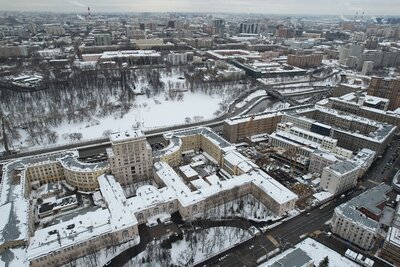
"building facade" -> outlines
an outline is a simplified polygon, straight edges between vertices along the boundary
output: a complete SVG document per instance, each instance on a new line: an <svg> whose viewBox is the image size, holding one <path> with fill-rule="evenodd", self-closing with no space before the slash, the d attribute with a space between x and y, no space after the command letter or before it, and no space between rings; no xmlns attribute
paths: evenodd
<svg viewBox="0 0 400 267"><path fill-rule="evenodd" d="M121 132L110 134L111 147L107 152L109 159L111 171L121 185L131 184L138 181L149 179L152 173L152 166L153 162L152 155L152 150L144 134L139 130L123 133Z"/></svg>
<svg viewBox="0 0 400 267"><path fill-rule="evenodd" d="M379 97L389 99L390 101L388 109L390 110L394 110L400 107L400 79L390 79L379 77L372 77L371 80L368 90L368 95L376 96Z"/></svg>

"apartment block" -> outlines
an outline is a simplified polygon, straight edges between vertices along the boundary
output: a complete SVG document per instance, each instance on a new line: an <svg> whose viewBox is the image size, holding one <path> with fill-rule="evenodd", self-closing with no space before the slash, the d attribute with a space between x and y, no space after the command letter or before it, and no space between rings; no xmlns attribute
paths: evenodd
<svg viewBox="0 0 400 267"><path fill-rule="evenodd" d="M376 235L380 227L379 220L383 213L383 209L387 200L387 195L391 190L390 186L385 184L381 184L365 192L345 203L335 208L331 222L332 233L333 233L361 248L369 251L373 246L376 239Z"/></svg>
<svg viewBox="0 0 400 267"><path fill-rule="evenodd" d="M287 60L287 64L302 68L312 68L320 66L322 64L323 54L317 53L315 54L309 54L311 55L303 54L289 54Z"/></svg>
<svg viewBox="0 0 400 267"><path fill-rule="evenodd" d="M342 161L331 165L324 168L323 169L321 177L320 187L326 190L334 195L338 195L352 188L356 185L359 172L360 166L351 161L347 160L346 161Z"/></svg>
<svg viewBox="0 0 400 267"><path fill-rule="evenodd" d="M282 113L278 112L267 112L265 113L261 113L254 116L245 116L230 118L225 120L223 126L223 132L224 136L229 142L236 143L242 141L247 137L254 135L265 133L269 134L275 131L278 123L281 121Z"/></svg>
<svg viewBox="0 0 400 267"><path fill-rule="evenodd" d="M368 90L368 95L389 99L390 101L388 108L390 110L394 110L400 107L400 79L391 79L379 77L372 77L371 80Z"/></svg>

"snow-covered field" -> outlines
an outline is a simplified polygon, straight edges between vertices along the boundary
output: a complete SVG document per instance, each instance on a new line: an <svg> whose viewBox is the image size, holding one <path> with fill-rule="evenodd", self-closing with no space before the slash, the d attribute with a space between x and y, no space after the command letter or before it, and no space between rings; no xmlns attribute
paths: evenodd
<svg viewBox="0 0 400 267"><path fill-rule="evenodd" d="M154 81L150 82L151 75L144 73L138 73L135 80L131 79L128 84L135 95L128 98L120 86L110 90L106 87L100 87L93 90L93 101L85 100L91 96L85 96L80 107L79 96L74 94L81 93L82 89L73 89L79 92L63 92L56 114L64 114L69 97L74 100L72 108L87 110L83 113L76 111L72 117L62 116L60 121L47 119L54 108L54 99L42 103L30 101L25 107L32 106L34 112L29 116L26 111L19 117L14 104L4 107L9 110L10 121L16 124L14 128L17 132L8 136L11 141L10 149L31 150L38 148L51 147L107 137L110 132L129 130L133 127L139 127L143 130L147 130L202 121L211 119L226 111L228 103L232 102L243 90L244 85L231 82L215 84L211 83L203 84L195 84L193 89L184 76L184 71L180 69L173 69L173 71L158 70L159 75L158 88L154 87ZM39 119L41 124L36 123L29 124L29 120L36 120ZM96 109L91 108L89 103L97 103ZM5 149L0 142L0 152ZM41 114L36 114L38 110L42 110ZM17 116L18 120L13 118Z"/></svg>
<svg viewBox="0 0 400 267"><path fill-rule="evenodd" d="M157 96L150 99L143 95L137 96L135 100L134 108L121 117L117 116L109 116L102 118L95 118L99 124L94 123L92 126L90 122L76 123L69 124L65 121L61 126L51 129L58 132L60 136L77 132L82 133L82 140L102 137L104 132L108 130L113 131L119 131L128 130L138 126L144 130L170 126L180 124L185 124L187 116L191 121L212 119L214 117L214 113L219 107L222 97L218 96L211 96L201 93L197 93L185 92L182 101L172 100L167 101L161 96Z"/></svg>
<svg viewBox="0 0 400 267"><path fill-rule="evenodd" d="M174 264L178 266L189 266L202 261L225 250L233 245L244 241L251 237L248 231L232 227L214 227L195 232L186 232L182 240L179 240L173 243L171 249L163 249L160 245L160 241L154 241L148 244L146 250L141 253L127 263L125 267L141 266L145 267L166 266L170 266Z"/></svg>

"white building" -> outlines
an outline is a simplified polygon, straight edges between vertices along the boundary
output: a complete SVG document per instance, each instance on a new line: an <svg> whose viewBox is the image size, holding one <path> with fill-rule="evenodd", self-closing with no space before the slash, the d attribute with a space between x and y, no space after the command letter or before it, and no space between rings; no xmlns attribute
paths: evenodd
<svg viewBox="0 0 400 267"><path fill-rule="evenodd" d="M184 64L188 62L188 54L186 53L175 53L173 52L169 54L166 57L167 62L172 63L170 64L175 65Z"/></svg>
<svg viewBox="0 0 400 267"><path fill-rule="evenodd" d="M350 189L356 185L360 166L348 160L339 162L324 168L321 176L321 180L320 187L335 195L337 195Z"/></svg>
<svg viewBox="0 0 400 267"><path fill-rule="evenodd" d="M363 75L367 75L371 73L374 67L374 64L376 64L372 61L365 61L363 64L362 69L362 73Z"/></svg>
<svg viewBox="0 0 400 267"><path fill-rule="evenodd" d="M332 233L336 234L346 240L364 249L368 250L372 248L375 240L375 236L380 227L379 220L383 213L382 211L387 200L387 195L391 190L390 186L385 184L381 184L363 193L349 201L335 208L333 216L331 221Z"/></svg>

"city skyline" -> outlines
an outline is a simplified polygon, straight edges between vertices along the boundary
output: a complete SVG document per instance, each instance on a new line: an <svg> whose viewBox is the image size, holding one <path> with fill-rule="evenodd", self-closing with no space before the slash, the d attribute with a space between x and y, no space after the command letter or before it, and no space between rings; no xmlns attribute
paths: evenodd
<svg viewBox="0 0 400 267"><path fill-rule="evenodd" d="M390 0L385 0L381 1L375 0L340 0L333 2L328 2L324 0L313 0L297 1L293 0L273 1L252 0L248 1L238 0L230 1L224 0L216 2L208 0L203 1L183 0L171 0L165 1L155 0L151 0L143 2L123 0L110 1L102 0L97 1L89 0L75 0L63 1L57 0L50 2L42 0L35 0L28 3L20 0L11 2L3 0L0 1L3 11L32 11L37 12L41 11L58 12L86 12L87 7L90 7L93 12L195 12L203 12L246 13L281 14L298 14L321 15L355 15L357 12L361 17L362 11L367 15L399 15L400 5L400 1Z"/></svg>

